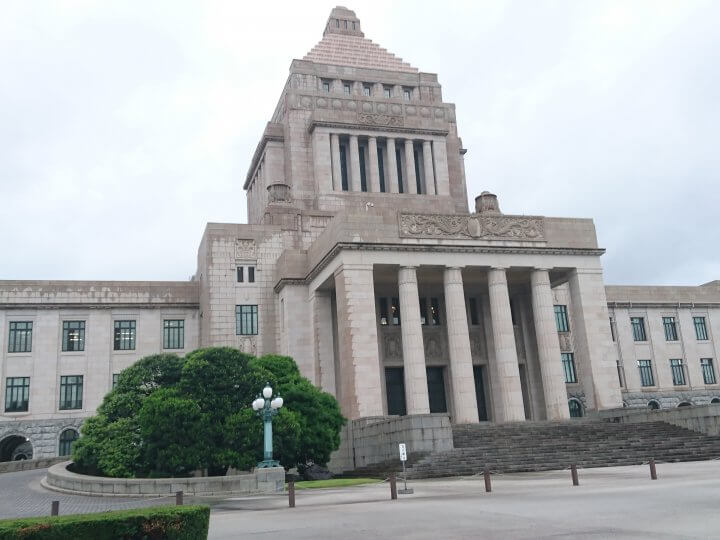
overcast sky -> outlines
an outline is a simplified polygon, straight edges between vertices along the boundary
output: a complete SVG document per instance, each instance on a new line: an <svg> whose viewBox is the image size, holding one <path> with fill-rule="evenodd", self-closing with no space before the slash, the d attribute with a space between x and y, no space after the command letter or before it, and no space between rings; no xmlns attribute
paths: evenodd
<svg viewBox="0 0 720 540"><path fill-rule="evenodd" d="M242 186L251 155L273 111L293 58L302 58L320 39L332 2L31 1L3 1L0 34L0 279L73 279L184 280L194 273L198 245L206 222L246 222L246 204ZM608 284L698 284L720 278L720 141L720 1L539 1L437 2L382 0L347 4L360 17L365 35L423 71L439 73L445 100L456 103L459 131L466 149L466 173L471 197L485 189L497 193L504 213L595 218Z"/></svg>

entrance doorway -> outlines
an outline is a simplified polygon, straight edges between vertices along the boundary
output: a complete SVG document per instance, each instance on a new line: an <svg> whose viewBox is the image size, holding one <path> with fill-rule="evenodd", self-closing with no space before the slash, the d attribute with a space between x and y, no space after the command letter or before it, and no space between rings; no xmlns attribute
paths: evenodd
<svg viewBox="0 0 720 540"><path fill-rule="evenodd" d="M0 441L0 461L16 461L32 459L33 455L33 451L32 444L24 436L14 435Z"/></svg>
<svg viewBox="0 0 720 540"><path fill-rule="evenodd" d="M443 413L447 412L447 407L445 391L444 374L444 367L426 367L430 413Z"/></svg>
<svg viewBox="0 0 720 540"><path fill-rule="evenodd" d="M485 366L474 365L473 370L478 411L479 421L488 421L488 417L487 406L485 396L484 374L485 370Z"/></svg>
<svg viewBox="0 0 720 540"><path fill-rule="evenodd" d="M391 368L385 368L386 391L388 415L407 415L404 385L404 369L401 367L393 367Z"/></svg>

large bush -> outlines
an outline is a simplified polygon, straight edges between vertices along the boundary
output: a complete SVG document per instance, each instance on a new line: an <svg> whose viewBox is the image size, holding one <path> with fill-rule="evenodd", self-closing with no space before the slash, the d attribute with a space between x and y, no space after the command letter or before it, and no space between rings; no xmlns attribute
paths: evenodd
<svg viewBox="0 0 720 540"><path fill-rule="evenodd" d="M285 404L273 421L275 457L287 468L297 466L301 469L308 463L326 464L331 453L339 447L339 432L345 421L334 398L315 387L302 376L292 358L279 356L251 357L231 348L207 348L191 352L184 359L168 354L148 356L122 372L115 389L108 394L94 416L84 423L79 440L74 444L73 457L77 469L82 472L117 477L186 476L198 469L206 469L210 475L223 475L229 466L246 471L262 459L262 423L249 405L268 381L284 399Z"/></svg>
<svg viewBox="0 0 720 540"><path fill-rule="evenodd" d="M154 539L183 540L198 540L207 538L210 512L208 506L166 506L90 514L79 514L65 516L0 520L0 539L49 540L89 540L121 538L131 540Z"/></svg>

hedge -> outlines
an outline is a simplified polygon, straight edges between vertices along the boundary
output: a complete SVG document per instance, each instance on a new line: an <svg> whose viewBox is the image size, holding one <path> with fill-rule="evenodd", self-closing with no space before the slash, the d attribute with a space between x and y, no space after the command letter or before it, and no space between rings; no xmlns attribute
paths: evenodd
<svg viewBox="0 0 720 540"><path fill-rule="evenodd" d="M45 540L96 540L100 539L147 540L192 540L207 539L210 510L208 506L160 506L141 509L126 510L101 513L69 515L65 516L0 520L0 539Z"/></svg>

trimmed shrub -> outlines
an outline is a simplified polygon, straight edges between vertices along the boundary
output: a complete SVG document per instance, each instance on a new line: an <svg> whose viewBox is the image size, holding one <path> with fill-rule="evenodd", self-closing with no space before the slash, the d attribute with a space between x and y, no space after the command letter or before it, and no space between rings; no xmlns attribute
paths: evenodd
<svg viewBox="0 0 720 540"><path fill-rule="evenodd" d="M0 520L0 540L96 540L100 539L147 540L192 540L207 539L210 510L208 506L160 506L149 508L64 516Z"/></svg>

